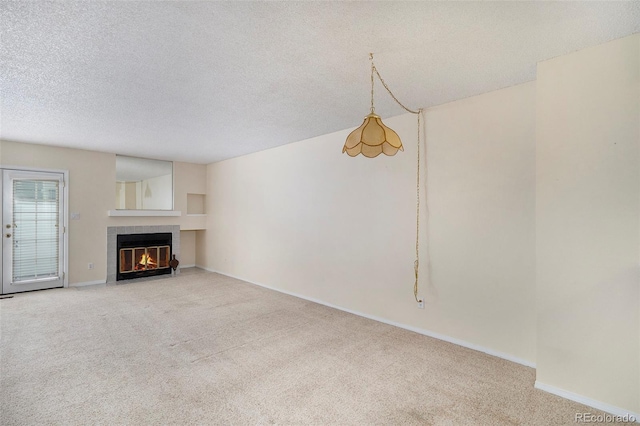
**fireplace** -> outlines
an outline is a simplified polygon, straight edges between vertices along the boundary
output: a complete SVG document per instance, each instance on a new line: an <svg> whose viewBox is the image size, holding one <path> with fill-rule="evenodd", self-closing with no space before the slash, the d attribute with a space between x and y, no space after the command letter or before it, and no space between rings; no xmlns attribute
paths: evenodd
<svg viewBox="0 0 640 426"><path fill-rule="evenodd" d="M125 234L117 235L117 270L116 281L161 275L172 273L169 263L172 256L172 233L153 233Z"/></svg>

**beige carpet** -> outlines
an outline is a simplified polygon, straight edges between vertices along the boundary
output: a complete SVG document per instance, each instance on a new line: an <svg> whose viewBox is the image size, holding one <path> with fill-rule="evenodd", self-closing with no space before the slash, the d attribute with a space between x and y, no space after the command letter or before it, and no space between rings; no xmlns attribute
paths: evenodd
<svg viewBox="0 0 640 426"><path fill-rule="evenodd" d="M178 277L122 285L49 290L18 295L11 299L0 300L0 425L80 424L231 424L360 425L375 424L518 425L574 424L575 413L598 411L534 389L535 370L477 352L222 276L193 269Z"/></svg>

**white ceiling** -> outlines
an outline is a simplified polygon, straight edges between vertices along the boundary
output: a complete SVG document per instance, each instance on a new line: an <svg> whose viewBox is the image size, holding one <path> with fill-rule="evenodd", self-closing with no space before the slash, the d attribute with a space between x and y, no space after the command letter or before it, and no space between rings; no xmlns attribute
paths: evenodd
<svg viewBox="0 0 640 426"><path fill-rule="evenodd" d="M640 31L640 2L170 2L67 2L1 1L0 6L0 139L65 146L154 158L209 163L360 125L369 108L369 52L375 52L378 69L396 94L409 108L429 107L535 79L536 62ZM404 113L378 85L375 110L384 117Z"/></svg>

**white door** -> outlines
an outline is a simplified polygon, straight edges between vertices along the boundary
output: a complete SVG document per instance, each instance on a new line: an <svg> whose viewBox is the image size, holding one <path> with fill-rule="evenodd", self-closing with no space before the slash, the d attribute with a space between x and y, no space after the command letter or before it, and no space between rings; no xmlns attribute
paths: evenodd
<svg viewBox="0 0 640 426"><path fill-rule="evenodd" d="M2 294L60 287L64 287L64 204L63 200L64 174L58 173L4 170L2 176Z"/></svg>

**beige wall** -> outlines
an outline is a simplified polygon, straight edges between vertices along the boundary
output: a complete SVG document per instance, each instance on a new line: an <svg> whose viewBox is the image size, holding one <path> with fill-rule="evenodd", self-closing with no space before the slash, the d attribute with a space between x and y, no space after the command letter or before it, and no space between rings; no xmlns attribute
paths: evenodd
<svg viewBox="0 0 640 426"><path fill-rule="evenodd" d="M534 261L534 167L535 83L529 83L432 109L426 112L430 217L431 281L427 280L426 256L422 260L421 294L426 298L426 310L418 309L413 298L413 269L415 238L415 208L416 116L405 115L385 120L403 139L406 151L394 157L352 158L340 153L348 130L209 165L207 197L206 267L337 306L458 339L532 364L535 360ZM422 254L427 254L427 216L423 214Z"/></svg>
<svg viewBox="0 0 640 426"><path fill-rule="evenodd" d="M426 295L431 304L440 314L429 319L423 326L471 342L535 363L535 103L536 83L532 82L427 110L429 222L433 288Z"/></svg>
<svg viewBox="0 0 640 426"><path fill-rule="evenodd" d="M195 265L202 268L206 267L207 263L208 256L207 243L207 237L206 230L199 230L195 232L195 253L196 257L195 261Z"/></svg>
<svg viewBox="0 0 640 426"><path fill-rule="evenodd" d="M180 256L181 254L180 263L180 267L188 267L195 266L196 262L196 231L180 231Z"/></svg>
<svg viewBox="0 0 640 426"><path fill-rule="evenodd" d="M182 211L182 217L107 217L107 211L116 208L115 185L115 154L4 141L0 141L1 156L0 164L4 166L28 167L65 170L69 170L69 212L80 213L80 220L69 220L69 284L102 281L106 279L106 226L158 225L180 225L182 230L204 229L205 217L186 216L186 192L201 193L206 189L206 166L178 162L174 163L175 199L175 209ZM88 270L88 263L94 263L94 270Z"/></svg>
<svg viewBox="0 0 640 426"><path fill-rule="evenodd" d="M640 412L640 302L638 264L640 257L640 34L540 63L538 67L537 94L537 209L537 382L628 410Z"/></svg>

